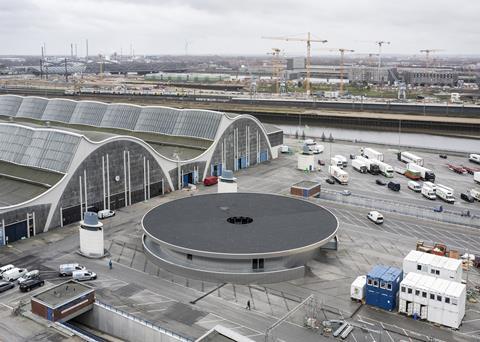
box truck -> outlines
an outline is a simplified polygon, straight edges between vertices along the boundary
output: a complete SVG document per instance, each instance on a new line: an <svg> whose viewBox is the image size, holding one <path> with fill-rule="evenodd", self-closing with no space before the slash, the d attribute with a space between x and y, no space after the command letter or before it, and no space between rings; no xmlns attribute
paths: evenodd
<svg viewBox="0 0 480 342"><path fill-rule="evenodd" d="M475 200L480 201L480 190L475 189L471 189L470 192L470 194Z"/></svg>
<svg viewBox="0 0 480 342"><path fill-rule="evenodd" d="M366 173L367 171L367 164L362 161L358 159L353 159L352 162L352 167L356 170L361 173Z"/></svg>
<svg viewBox="0 0 480 342"><path fill-rule="evenodd" d="M330 165L336 166L340 168L344 167L343 166L343 164L342 160L338 159L336 155L335 157L332 157L330 161Z"/></svg>
<svg viewBox="0 0 480 342"><path fill-rule="evenodd" d="M380 172L379 166L375 160L369 159L359 156L355 158L363 163L367 166L367 172L371 173L373 175L378 175Z"/></svg>
<svg viewBox="0 0 480 342"><path fill-rule="evenodd" d="M437 197L448 203L449 203L453 204L455 201L454 194L454 190L441 184L437 184L436 186L436 190L435 192Z"/></svg>
<svg viewBox="0 0 480 342"><path fill-rule="evenodd" d="M383 153L381 153L371 148L364 148L362 153L362 157L363 156L369 159L375 159L380 161L384 161L384 158Z"/></svg>
<svg viewBox="0 0 480 342"><path fill-rule="evenodd" d="M390 165L378 160L374 160L374 161L379 167L380 173L386 177L391 178L393 178L394 174L394 170L392 166L390 166Z"/></svg>
<svg viewBox="0 0 480 342"><path fill-rule="evenodd" d="M347 167L348 163L347 158L341 155L335 155L335 159L336 158L342 162L342 168L343 168Z"/></svg>
<svg viewBox="0 0 480 342"><path fill-rule="evenodd" d="M413 173L419 173L421 179L428 181L434 182L435 180L435 175L433 171L422 166L418 165L414 163L408 163L407 166L407 172L410 171Z"/></svg>
<svg viewBox="0 0 480 342"><path fill-rule="evenodd" d="M421 192L423 196L429 199L434 200L436 199L436 185L431 182L427 182L429 181L425 182L424 181Z"/></svg>
<svg viewBox="0 0 480 342"><path fill-rule="evenodd" d="M412 153L408 152L400 152L397 154L397 158L398 160L408 164L409 163L414 163L418 165L423 166L424 162L423 158L420 157Z"/></svg>
<svg viewBox="0 0 480 342"><path fill-rule="evenodd" d="M338 182L343 185L349 184L348 183L348 173L344 171L339 167L334 165L330 165L332 166L329 166L329 174Z"/></svg>

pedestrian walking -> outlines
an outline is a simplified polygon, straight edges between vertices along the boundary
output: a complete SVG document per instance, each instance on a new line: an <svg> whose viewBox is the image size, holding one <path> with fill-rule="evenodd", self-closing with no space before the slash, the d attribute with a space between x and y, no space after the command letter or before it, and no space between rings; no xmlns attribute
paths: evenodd
<svg viewBox="0 0 480 342"><path fill-rule="evenodd" d="M110 258L109 263L109 269L111 270L113 266L112 260Z"/></svg>
<svg viewBox="0 0 480 342"><path fill-rule="evenodd" d="M247 303L246 309L251 310L250 300L248 300Z"/></svg>

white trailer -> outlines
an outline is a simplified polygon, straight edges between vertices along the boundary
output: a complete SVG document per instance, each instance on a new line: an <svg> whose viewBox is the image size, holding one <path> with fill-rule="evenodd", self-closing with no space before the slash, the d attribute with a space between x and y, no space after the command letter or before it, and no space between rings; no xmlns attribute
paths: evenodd
<svg viewBox="0 0 480 342"><path fill-rule="evenodd" d="M466 296L466 287L464 284L430 276L410 272L404 278L400 284L399 299L399 312L409 315L416 315L431 322L457 329L460 325L465 314Z"/></svg>
<svg viewBox="0 0 480 342"><path fill-rule="evenodd" d="M341 184L344 185L348 184L348 173L344 171L339 167L338 166L330 165L329 168L329 174L337 181Z"/></svg>
<svg viewBox="0 0 480 342"><path fill-rule="evenodd" d="M358 160L364 163L367 167L367 171L372 174L375 175L379 174L380 172L379 167L377 163L378 161L373 159L369 159L361 156L357 156L354 160Z"/></svg>
<svg viewBox="0 0 480 342"><path fill-rule="evenodd" d="M380 161L384 161L384 157L383 153L381 153L371 148L364 148L362 153L362 157L363 156L369 159L375 159Z"/></svg>
<svg viewBox="0 0 480 342"><path fill-rule="evenodd" d="M454 190L441 184L437 184L436 187L436 196L448 203L449 203L453 204L455 201L454 194Z"/></svg>
<svg viewBox="0 0 480 342"><path fill-rule="evenodd" d="M414 163L408 163L407 166L407 170L409 171L418 172L420 173L420 177L424 180L434 182L435 180L435 175L433 171L422 166L418 165Z"/></svg>
<svg viewBox="0 0 480 342"><path fill-rule="evenodd" d="M348 162L347 158L341 155L335 155L335 159L336 158L342 162L342 168L343 168L347 167L348 163Z"/></svg>
<svg viewBox="0 0 480 342"><path fill-rule="evenodd" d="M480 155L478 154L470 154L469 157L469 161L479 164L480 164Z"/></svg>
<svg viewBox="0 0 480 342"><path fill-rule="evenodd" d="M357 158L352 160L352 167L356 170L361 173L366 173L367 171L367 167L366 163Z"/></svg>
<svg viewBox="0 0 480 342"><path fill-rule="evenodd" d="M408 152L399 152L397 156L398 160L408 164L409 163L414 163L418 165L423 166L424 164L424 159L412 153Z"/></svg>
<svg viewBox="0 0 480 342"><path fill-rule="evenodd" d="M331 165L336 166L340 168L344 167L343 166L343 164L342 160L338 159L336 155L335 157L331 157L330 164Z"/></svg>
<svg viewBox="0 0 480 342"><path fill-rule="evenodd" d="M462 282L463 271L462 266L462 261L460 260L437 255L414 250L413 250L403 259L403 273L405 275L411 272L428 275L435 277L458 282Z"/></svg>
<svg viewBox="0 0 480 342"><path fill-rule="evenodd" d="M470 194L473 198L474 197L475 200L480 201L480 190L476 189L472 189L470 190Z"/></svg>
<svg viewBox="0 0 480 342"><path fill-rule="evenodd" d="M475 182L480 184L480 172L474 172L474 178L473 176L474 182Z"/></svg>
<svg viewBox="0 0 480 342"><path fill-rule="evenodd" d="M424 182L422 187L421 192L423 196L429 199L434 200L436 199L436 185L430 182Z"/></svg>
<svg viewBox="0 0 480 342"><path fill-rule="evenodd" d="M380 172L380 173L386 177L391 178L393 178L394 174L394 170L392 166L379 160L372 160L379 166Z"/></svg>
<svg viewBox="0 0 480 342"><path fill-rule="evenodd" d="M359 301L363 301L365 299L366 293L366 275L361 275L363 276L358 276L353 282L352 281L350 295L351 293L351 299Z"/></svg>

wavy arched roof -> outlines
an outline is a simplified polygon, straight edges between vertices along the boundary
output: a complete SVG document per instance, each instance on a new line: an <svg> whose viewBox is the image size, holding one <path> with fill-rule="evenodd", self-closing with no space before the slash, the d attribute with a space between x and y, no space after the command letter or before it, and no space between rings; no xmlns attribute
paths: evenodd
<svg viewBox="0 0 480 342"><path fill-rule="evenodd" d="M75 154L77 147L81 140L81 137L70 133L58 131L50 129L42 129L34 128L12 124L0 124L0 160L22 165L50 170L65 173L67 170Z"/></svg>
<svg viewBox="0 0 480 342"><path fill-rule="evenodd" d="M126 104L109 104L93 101L76 101L60 99L49 99L37 97L24 97L8 95L2 95L0 99L0 115L31 118L46 121L56 121L71 124L87 125L97 127L124 129L132 131L155 133L167 135L191 137L210 140L214 140L222 117L233 119L224 113L205 110L188 110L157 106L141 106Z"/></svg>

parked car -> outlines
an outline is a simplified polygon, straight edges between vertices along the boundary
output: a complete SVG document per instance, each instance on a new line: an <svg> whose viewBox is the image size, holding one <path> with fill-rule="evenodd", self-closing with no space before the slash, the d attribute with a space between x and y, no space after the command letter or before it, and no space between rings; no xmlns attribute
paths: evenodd
<svg viewBox="0 0 480 342"><path fill-rule="evenodd" d="M75 263L71 264L63 264L59 266L59 275L62 276L67 276L72 275L72 272L80 270L84 270L87 269L83 266L78 264L78 263Z"/></svg>
<svg viewBox="0 0 480 342"><path fill-rule="evenodd" d="M390 181L388 184L388 188L394 191L400 191L401 186L399 185L401 184L393 181Z"/></svg>
<svg viewBox="0 0 480 342"><path fill-rule="evenodd" d="M37 270L33 270L28 272L18 279L18 283L21 284L26 281L33 279L39 278L40 276L40 272Z"/></svg>
<svg viewBox="0 0 480 342"><path fill-rule="evenodd" d="M325 165L325 161L324 160L320 160L319 158L318 163L320 166L324 166Z"/></svg>
<svg viewBox="0 0 480 342"><path fill-rule="evenodd" d="M443 159L447 159L448 156L445 154L440 154L439 157Z"/></svg>
<svg viewBox="0 0 480 342"><path fill-rule="evenodd" d="M0 268L0 279L3 275L3 273L12 269L16 267L15 266L11 264L7 264L9 265L5 265L1 267Z"/></svg>
<svg viewBox="0 0 480 342"><path fill-rule="evenodd" d="M78 271L74 271L72 274L72 279L79 281L93 280L97 278L97 277L96 273L93 272L88 270L80 270Z"/></svg>
<svg viewBox="0 0 480 342"><path fill-rule="evenodd" d="M467 202L472 203L475 201L475 198L468 193L461 193L460 198L461 196L461 199Z"/></svg>
<svg viewBox="0 0 480 342"><path fill-rule="evenodd" d="M328 177L325 181L329 184L335 184L335 181L333 179L329 178Z"/></svg>
<svg viewBox="0 0 480 342"><path fill-rule="evenodd" d="M344 196L350 196L351 195L351 191L347 190L344 190L340 193Z"/></svg>
<svg viewBox="0 0 480 342"><path fill-rule="evenodd" d="M107 209L103 210L99 210L97 214L99 219L103 219L115 216L115 211Z"/></svg>
<svg viewBox="0 0 480 342"><path fill-rule="evenodd" d="M5 272L4 272L2 276L5 281L9 281L11 282L16 280L21 277L29 271L25 268L14 268L10 270Z"/></svg>
<svg viewBox="0 0 480 342"><path fill-rule="evenodd" d="M204 182L203 182L205 186L210 186L214 185L218 183L218 177L214 176L207 176L204 180Z"/></svg>
<svg viewBox="0 0 480 342"><path fill-rule="evenodd" d="M4 281L0 281L0 293L4 292L16 286L14 284L13 282Z"/></svg>
<svg viewBox="0 0 480 342"><path fill-rule="evenodd" d="M22 282L19 287L21 292L28 292L37 287L45 286L43 285L45 284L44 280L43 280L39 278L35 278L33 279L32 279Z"/></svg>
<svg viewBox="0 0 480 342"><path fill-rule="evenodd" d="M380 179L377 179L376 182L377 185L385 186L387 183L384 181Z"/></svg>
<svg viewBox="0 0 480 342"><path fill-rule="evenodd" d="M377 211L370 211L367 216L367 218L371 220L373 222L377 224L381 224L384 222L384 218L382 214Z"/></svg>

